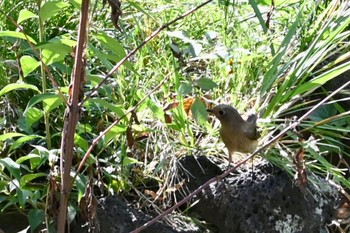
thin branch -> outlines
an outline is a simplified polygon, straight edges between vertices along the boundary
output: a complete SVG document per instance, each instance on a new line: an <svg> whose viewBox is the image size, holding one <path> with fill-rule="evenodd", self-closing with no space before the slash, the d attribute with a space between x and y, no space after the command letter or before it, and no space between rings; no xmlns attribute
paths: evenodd
<svg viewBox="0 0 350 233"><path fill-rule="evenodd" d="M297 126L314 111L319 107L325 103L336 94L350 85L350 81L349 81L343 85L336 90L313 107L306 113L302 116L295 122L287 127L269 141L264 145L249 156L239 162L239 163L222 174L209 180L187 196L175 205L169 208L161 214L151 220L140 227L130 233L136 233L140 232L150 226L170 213L174 210L178 208L185 203L189 202L192 197L199 193L204 189L210 185L211 183L220 181L222 179L227 176L236 169L247 162L247 161L251 159L257 154L263 152L267 148L277 141L285 134L291 129Z"/></svg>
<svg viewBox="0 0 350 233"><path fill-rule="evenodd" d="M84 99L80 104L81 107L87 99L89 99L93 93L95 93L107 80L109 78L118 70L120 66L132 56L146 44L155 37L163 30L168 27L172 24L182 19L191 14L202 7L213 1L214 0L209 0L191 9L180 16L169 22L161 26L156 30L148 37L143 41L135 48L131 51L121 60L111 69L109 73L105 75L104 79L94 88L92 89L90 93L86 95Z"/></svg>

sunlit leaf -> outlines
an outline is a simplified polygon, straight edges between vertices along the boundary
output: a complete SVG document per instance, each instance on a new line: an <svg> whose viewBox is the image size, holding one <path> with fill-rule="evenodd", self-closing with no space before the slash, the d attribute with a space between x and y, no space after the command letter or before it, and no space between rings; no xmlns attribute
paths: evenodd
<svg viewBox="0 0 350 233"><path fill-rule="evenodd" d="M127 128L127 126L123 125L117 125L115 126L109 131L105 134L103 138L105 143L106 144L107 144L112 140L118 136L119 136L123 133L126 132Z"/></svg>
<svg viewBox="0 0 350 233"><path fill-rule="evenodd" d="M44 93L33 96L28 103L25 111L24 114L37 103L44 102L45 104L44 109L48 112L49 112L57 107L63 103L63 101L60 95L55 93Z"/></svg>
<svg viewBox="0 0 350 233"><path fill-rule="evenodd" d="M124 156L122 163L124 166L132 164L140 163L138 160L127 156L125 158Z"/></svg>
<svg viewBox="0 0 350 233"><path fill-rule="evenodd" d="M21 133L11 132L12 133L7 133L0 135L0 141L2 141L15 137L27 136L26 135Z"/></svg>
<svg viewBox="0 0 350 233"><path fill-rule="evenodd" d="M30 89L36 91L40 93L40 91L36 86L24 83L13 83L6 85L0 92L0 96L5 94L13 90L24 89Z"/></svg>
<svg viewBox="0 0 350 233"><path fill-rule="evenodd" d="M25 77L37 68L41 64L37 60L30 56L25 55L20 58L20 61L23 72L23 76Z"/></svg>
<svg viewBox="0 0 350 233"><path fill-rule="evenodd" d="M19 24L24 21L31 18L35 18L39 17L30 11L25 9L22 9L19 13L18 20L17 18L17 23Z"/></svg>
<svg viewBox="0 0 350 233"><path fill-rule="evenodd" d="M45 173L35 173L33 174L27 174L21 177L20 183L20 187L22 188L26 188L24 187L26 186L28 182L30 182L35 179L41 177L46 177L49 175Z"/></svg>
<svg viewBox="0 0 350 233"><path fill-rule="evenodd" d="M192 84L188 82L181 82L178 92L181 95L186 95L192 92Z"/></svg>
<svg viewBox="0 0 350 233"><path fill-rule="evenodd" d="M69 6L69 4L65 2L61 1L48 1L44 3L40 9L39 14L40 17L43 22L47 20L60 11Z"/></svg>
<svg viewBox="0 0 350 233"><path fill-rule="evenodd" d="M211 90L218 86L217 85L215 82L208 78L207 78L202 77L197 80L197 84L201 89L206 90Z"/></svg>
<svg viewBox="0 0 350 233"><path fill-rule="evenodd" d="M27 38L22 32L10 31L0 31L0 37L12 37L21 39L26 40L28 39L31 43L36 44L36 41L34 39L27 35Z"/></svg>
<svg viewBox="0 0 350 233"><path fill-rule="evenodd" d="M80 203L81 198L84 196L86 188L88 184L88 180L87 179L84 175L80 174L79 174L76 179L76 185L78 192L78 203Z"/></svg>
<svg viewBox="0 0 350 233"><path fill-rule="evenodd" d="M87 150L89 145L88 144L88 143L84 138L77 134L75 134L74 137L74 143L80 147L82 149L86 151Z"/></svg>
<svg viewBox="0 0 350 233"><path fill-rule="evenodd" d="M191 111L194 118L199 125L203 125L207 124L208 114L207 110L206 112L206 107L204 103L199 99L201 98L196 98L194 102L191 106Z"/></svg>
<svg viewBox="0 0 350 233"><path fill-rule="evenodd" d="M13 150L18 148L25 143L26 143L34 139L41 138L41 139L45 138L43 136L33 135L29 135L21 137L14 142L11 146L9 150L10 153Z"/></svg>
<svg viewBox="0 0 350 233"><path fill-rule="evenodd" d="M10 173L13 177L15 177L17 181L19 181L21 177L20 176L20 165L15 162L10 158L2 158L4 159L0 159L0 164L1 164L6 167L6 168Z"/></svg>
<svg viewBox="0 0 350 233"><path fill-rule="evenodd" d="M68 53L69 54L72 50L72 48L71 47L61 43L47 43L36 47L42 49L42 59L45 64L48 65L52 64L54 62L62 61Z"/></svg>

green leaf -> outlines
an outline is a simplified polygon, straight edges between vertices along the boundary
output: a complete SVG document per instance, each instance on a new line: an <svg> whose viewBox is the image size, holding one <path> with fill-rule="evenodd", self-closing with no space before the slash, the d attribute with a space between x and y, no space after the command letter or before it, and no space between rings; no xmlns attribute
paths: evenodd
<svg viewBox="0 0 350 233"><path fill-rule="evenodd" d="M87 151L88 147L89 146L87 141L84 138L77 134L75 134L74 139L74 143L79 146L79 147L85 151Z"/></svg>
<svg viewBox="0 0 350 233"><path fill-rule="evenodd" d="M76 185L78 192L78 203L80 203L81 198L84 196L86 188L88 184L88 180L87 179L84 175L80 174L79 174L76 179Z"/></svg>
<svg viewBox="0 0 350 233"><path fill-rule="evenodd" d="M24 207L29 199L31 197L33 193L29 190L28 190L17 188L16 190L18 203L19 203L21 207Z"/></svg>
<svg viewBox="0 0 350 233"><path fill-rule="evenodd" d="M115 138L126 131L127 130L127 126L123 125L117 125L115 126L109 131L104 135L103 139L105 144L108 144L111 140Z"/></svg>
<svg viewBox="0 0 350 233"><path fill-rule="evenodd" d="M6 133L2 135L0 135L0 141L2 141L6 140L10 138L17 137L25 136L27 135L20 133L13 132L9 133Z"/></svg>
<svg viewBox="0 0 350 233"><path fill-rule="evenodd" d="M126 156L125 156L122 161L123 166L129 165L131 164L142 163L140 162L136 159Z"/></svg>
<svg viewBox="0 0 350 233"><path fill-rule="evenodd" d="M186 95L192 92L192 84L188 82L181 82L178 92L181 95Z"/></svg>
<svg viewBox="0 0 350 233"><path fill-rule="evenodd" d="M37 60L30 56L25 55L20 58L20 61L23 72L24 77L27 77L27 75L36 69L41 64Z"/></svg>
<svg viewBox="0 0 350 233"><path fill-rule="evenodd" d="M97 106L104 109L106 108L113 112L117 114L118 117L120 117L124 115L125 114L125 110L121 105L117 105L109 103L107 100L103 99L99 99L95 98L96 99L90 99L84 103L84 106L87 107L92 107L93 104L99 105Z"/></svg>
<svg viewBox="0 0 350 233"><path fill-rule="evenodd" d="M43 94L39 94L32 97L28 103L25 111L24 114L26 114L26 113L31 107L40 102L44 102L44 110L47 112L49 112L61 105L63 102L63 101L60 95L55 93L41 93Z"/></svg>
<svg viewBox="0 0 350 233"><path fill-rule="evenodd" d="M17 23L19 24L24 21L30 18L35 18L39 17L30 11L25 9L22 9L19 13L18 20L17 18Z"/></svg>
<svg viewBox="0 0 350 233"><path fill-rule="evenodd" d="M31 232L36 232L36 228L42 224L43 223L45 218L45 214L44 210L40 209L31 209L28 213L27 217L28 219L29 224L31 227Z"/></svg>
<svg viewBox="0 0 350 233"><path fill-rule="evenodd" d="M44 3L40 9L39 14L39 15L42 21L43 22L47 20L60 11L69 6L69 4L65 2L59 1L48 1Z"/></svg>
<svg viewBox="0 0 350 233"><path fill-rule="evenodd" d="M67 212L67 219L69 224L73 221L77 213L77 210L75 206L69 203L68 205Z"/></svg>
<svg viewBox="0 0 350 233"><path fill-rule="evenodd" d="M44 114L43 111L38 109L34 107L30 107L24 114L23 118L25 119L21 120L21 129L26 131L27 132L32 132L31 129L32 125L38 121L42 118Z"/></svg>
<svg viewBox="0 0 350 233"><path fill-rule="evenodd" d="M121 44L115 39L109 36L105 33L104 32L100 32L96 34L96 39L98 39L101 44L109 49L117 56L121 59L126 56L125 50Z"/></svg>
<svg viewBox="0 0 350 233"><path fill-rule="evenodd" d="M0 92L0 96L1 96L13 90L22 89L30 89L36 91L40 93L40 91L36 86L24 83L11 83L13 84L9 84L4 87Z"/></svg>
<svg viewBox="0 0 350 233"><path fill-rule="evenodd" d="M33 135L27 135L29 136L24 136L15 141L11 146L9 150L10 153L13 150L18 148L23 144L34 139L39 138L43 139L44 138L43 136Z"/></svg>
<svg viewBox="0 0 350 233"><path fill-rule="evenodd" d="M22 33L21 32L11 31L0 31L0 37L11 37L27 40L28 37L28 39L31 43L36 44L36 41L34 39L27 35L27 37Z"/></svg>
<svg viewBox="0 0 350 233"><path fill-rule="evenodd" d="M201 89L206 90L211 90L216 87L217 87L217 84L215 82L208 78L201 77L201 78L197 80L197 84Z"/></svg>
<svg viewBox="0 0 350 233"><path fill-rule="evenodd" d="M4 159L0 159L0 164L4 165L9 172L10 172L11 176L15 177L15 179L19 181L21 177L20 176L20 165L15 162L10 158L2 158Z"/></svg>
<svg viewBox="0 0 350 233"><path fill-rule="evenodd" d="M191 106L191 111L194 118L199 125L206 125L207 123L208 116L208 112L207 112L205 104L197 97L194 102Z"/></svg>
<svg viewBox="0 0 350 233"><path fill-rule="evenodd" d="M71 47L57 41L58 42L52 42L46 43L36 47L42 49L42 59L45 64L48 65L52 64L52 63L64 60L65 56L71 52L72 50L72 48Z"/></svg>
<svg viewBox="0 0 350 233"><path fill-rule="evenodd" d="M24 187L28 184L27 183L39 177L45 177L49 175L45 173L35 173L33 174L29 174L22 176L20 182L20 187L22 188L26 188Z"/></svg>
<svg viewBox="0 0 350 233"><path fill-rule="evenodd" d="M29 161L31 165L31 170L35 169L40 163L41 157L40 155L31 153L32 154L25 155L27 156L21 156L18 160L17 158L16 163L20 164L24 162L25 161L29 160Z"/></svg>

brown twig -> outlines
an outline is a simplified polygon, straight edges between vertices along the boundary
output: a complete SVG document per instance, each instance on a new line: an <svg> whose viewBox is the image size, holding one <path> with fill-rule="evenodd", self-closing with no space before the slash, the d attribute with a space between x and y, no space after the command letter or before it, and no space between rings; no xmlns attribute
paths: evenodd
<svg viewBox="0 0 350 233"><path fill-rule="evenodd" d="M61 169L61 188L60 203L58 221L58 226L57 233L65 233L67 209L69 196L72 188L71 177L72 164L74 143L74 137L76 129L76 126L79 120L80 110L79 103L82 99L83 85L85 77L85 52L87 41L89 14L89 0L83 0L81 5L79 25L78 38L74 66L71 78L71 83L69 105L66 110L62 135L61 144L60 169Z"/></svg>
<svg viewBox="0 0 350 233"><path fill-rule="evenodd" d="M172 24L182 19L197 10L204 6L213 1L214 0L209 0L191 9L173 20L161 26L156 30L148 37L143 41L135 48L131 51L113 67L108 74L105 75L103 80L94 88L92 89L90 93L86 95L84 99L80 104L81 107L87 99L89 99L93 93L97 91L107 80L109 78L118 70L120 66L132 56L147 43L155 37L163 30L168 27Z"/></svg>
<svg viewBox="0 0 350 233"><path fill-rule="evenodd" d="M296 121L292 124L287 127L269 141L264 145L252 154L241 161L239 163L222 174L209 180L187 196L175 205L169 208L161 214L151 220L145 224L130 233L137 233L145 229L164 217L165 216L170 213L177 208L178 208L185 203L189 202L191 198L200 192L211 184L211 183L219 181L228 175L236 169L251 159L257 154L261 152L270 146L277 141L286 133L291 129L297 126L314 111L340 91L349 85L350 85L350 81L349 81L343 85L336 90L313 107Z"/></svg>

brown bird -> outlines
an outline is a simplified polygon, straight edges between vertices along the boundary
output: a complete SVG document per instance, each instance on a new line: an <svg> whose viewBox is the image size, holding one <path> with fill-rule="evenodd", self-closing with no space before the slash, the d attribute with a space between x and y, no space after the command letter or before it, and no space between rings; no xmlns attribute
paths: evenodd
<svg viewBox="0 0 350 233"><path fill-rule="evenodd" d="M229 163L233 162L232 161L232 155L234 152L249 153L254 152L258 145L258 141L257 140L260 136L256 125L257 117L254 113L248 116L247 120L244 120L235 108L229 105L221 104L211 109L207 109L207 111L215 115L221 122L220 135L224 143L228 150L229 156Z"/></svg>

